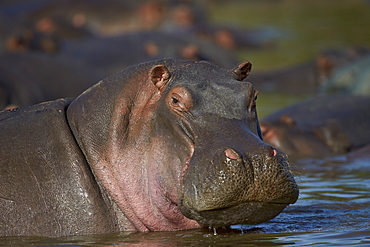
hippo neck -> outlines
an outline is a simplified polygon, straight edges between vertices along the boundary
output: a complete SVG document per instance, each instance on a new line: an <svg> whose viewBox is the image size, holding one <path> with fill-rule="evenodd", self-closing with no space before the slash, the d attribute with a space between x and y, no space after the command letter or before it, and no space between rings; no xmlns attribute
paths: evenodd
<svg viewBox="0 0 370 247"><path fill-rule="evenodd" d="M199 227L198 223L185 217L180 211L177 204L178 199L177 190L184 167L190 158L191 151L187 149L182 150L172 151L173 147L170 139L166 139L164 133L159 133L150 127L156 126L156 117L152 115L148 115L144 117L132 116L138 120L130 122L127 127L128 132L123 135L121 135L119 130L111 129L111 139L114 143L108 149L109 157L101 157L101 163L93 167L94 172L104 187L136 229L141 231L156 230L170 230ZM124 141L120 138L125 135ZM112 124L112 126L120 126L118 125Z"/></svg>
<svg viewBox="0 0 370 247"><path fill-rule="evenodd" d="M71 128L94 174L101 186L103 191L106 191L113 205L117 204L120 209L136 230L144 231L153 230L170 230L199 227L198 223L183 216L177 206L177 191L173 191L163 184L167 179L160 176L156 173L164 163L176 166L180 166L184 164L190 150L185 150L180 154L180 152L163 154L162 150L171 150L167 140L163 139L151 129L156 119L155 111L158 106L158 101L161 96L153 85L148 83L145 76L141 76L137 81L128 80L124 85L117 86L114 80L119 80L114 78L109 81L103 81L90 90L86 92L75 101L68 110L68 116ZM92 99L96 98L103 99L97 105ZM133 92L133 88L141 89ZM88 128L96 130L92 133ZM104 129L100 126L110 126Z"/></svg>
<svg viewBox="0 0 370 247"><path fill-rule="evenodd" d="M151 230L169 230L199 227L198 223L183 216L176 204L177 191L168 189L168 183L164 183L168 178L156 176L156 169L164 163L176 166L185 165L189 149L184 149L180 156L179 152L175 155L164 155L158 147L163 147L173 151L173 148L150 128L157 117L154 113L158 106L161 95L157 88L149 78L149 72L156 64L163 64L170 68L174 68L175 60L161 60L133 66L107 78L86 91L71 103L67 111L67 117L72 131L94 174L102 188L117 205L136 230L146 231ZM163 193L162 197L156 196L156 193ZM177 172L173 177L180 176Z"/></svg>

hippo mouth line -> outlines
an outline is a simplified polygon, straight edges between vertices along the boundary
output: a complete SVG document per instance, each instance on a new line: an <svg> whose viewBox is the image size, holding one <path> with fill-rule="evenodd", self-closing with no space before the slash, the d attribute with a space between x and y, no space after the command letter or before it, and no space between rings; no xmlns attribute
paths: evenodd
<svg viewBox="0 0 370 247"><path fill-rule="evenodd" d="M239 224L252 224L250 225L259 224L268 221L275 217L283 211L285 207L291 203L273 202L250 201L228 207L216 209L200 211L191 210L189 219L191 218L197 221L204 226L215 227L222 227L234 225Z"/></svg>

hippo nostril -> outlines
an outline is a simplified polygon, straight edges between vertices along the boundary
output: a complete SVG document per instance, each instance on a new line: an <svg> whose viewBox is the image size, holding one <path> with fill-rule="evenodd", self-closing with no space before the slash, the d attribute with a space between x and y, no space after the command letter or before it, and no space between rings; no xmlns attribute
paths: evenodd
<svg viewBox="0 0 370 247"><path fill-rule="evenodd" d="M275 157L277 154L276 150L273 148L271 148L269 152L269 157Z"/></svg>
<svg viewBox="0 0 370 247"><path fill-rule="evenodd" d="M239 158L240 158L239 154L234 150L230 148L226 149L225 152L226 157L227 157L231 159L235 160Z"/></svg>

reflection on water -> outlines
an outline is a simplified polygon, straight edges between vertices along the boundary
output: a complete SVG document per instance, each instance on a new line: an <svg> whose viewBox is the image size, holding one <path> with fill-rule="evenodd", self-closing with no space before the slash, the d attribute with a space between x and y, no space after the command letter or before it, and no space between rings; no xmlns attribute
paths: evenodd
<svg viewBox="0 0 370 247"><path fill-rule="evenodd" d="M55 239L39 238L0 238L0 246L294 246L370 246L370 166L369 161L347 163L334 160L330 161L314 160L304 160L295 163L296 179L299 184L301 194L297 203L288 207L276 218L268 222L256 226L244 225L234 226L230 229L217 229L217 236L212 229L199 229L170 232L130 233L88 236L79 236ZM356 164L360 164L360 169L357 169Z"/></svg>

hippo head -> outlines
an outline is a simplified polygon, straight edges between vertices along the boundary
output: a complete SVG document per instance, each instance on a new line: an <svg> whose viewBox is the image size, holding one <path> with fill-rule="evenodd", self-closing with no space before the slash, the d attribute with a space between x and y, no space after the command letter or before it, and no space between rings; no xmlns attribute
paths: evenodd
<svg viewBox="0 0 370 247"><path fill-rule="evenodd" d="M340 154L347 153L351 146L350 140L338 123L331 119L323 120L319 119L315 122L305 120L307 122L299 121L288 114L282 114L278 112L262 120L260 125L264 140L266 143L270 144L286 153L294 159L308 157L322 158L329 155Z"/></svg>
<svg viewBox="0 0 370 247"><path fill-rule="evenodd" d="M68 110L68 120L78 142L99 182L136 230L169 230L191 228L202 226L217 227L235 224L257 224L271 219L276 216L288 205L296 202L299 190L289 169L289 163L284 154L262 141L256 110L256 101L257 93L249 82L244 81L251 68L251 63L246 62L229 71L220 68L208 62L199 62L162 60L147 63L125 69L121 72L106 79L84 93L72 103Z"/></svg>

